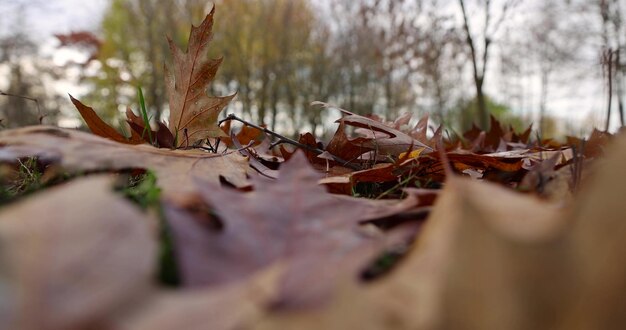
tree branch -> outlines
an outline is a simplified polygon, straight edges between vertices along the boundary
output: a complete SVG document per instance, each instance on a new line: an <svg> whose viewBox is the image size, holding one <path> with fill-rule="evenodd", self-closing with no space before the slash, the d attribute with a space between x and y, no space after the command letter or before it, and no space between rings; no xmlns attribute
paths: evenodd
<svg viewBox="0 0 626 330"><path fill-rule="evenodd" d="M249 122L236 116L235 114L229 114L227 117L219 122L218 125L220 125L224 122L234 120L259 130L276 138L277 138L284 143L288 143L300 148L314 153L318 155L324 153L325 151L299 142L279 134L273 131L255 124ZM361 170L361 167L357 165L331 154L331 158L342 165L350 168L354 170ZM275 146L276 144L272 144Z"/></svg>
<svg viewBox="0 0 626 330"><path fill-rule="evenodd" d="M461 9L464 22L464 27L466 34L466 40L468 45L470 49L472 62L473 66L474 76L476 80L479 77L476 51L473 38L472 37L470 29L469 24L468 18L465 6L464 0L459 0L459 2Z"/></svg>
<svg viewBox="0 0 626 330"><path fill-rule="evenodd" d="M39 117L40 124L41 122L45 116L42 116L42 115L39 102L38 99L30 97L8 93L1 91L0 90L0 95L4 96L13 97L19 98L32 101L36 104Z"/></svg>

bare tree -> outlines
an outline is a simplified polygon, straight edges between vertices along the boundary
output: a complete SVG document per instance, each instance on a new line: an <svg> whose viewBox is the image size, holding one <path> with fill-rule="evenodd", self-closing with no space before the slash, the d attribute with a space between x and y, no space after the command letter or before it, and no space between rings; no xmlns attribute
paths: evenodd
<svg viewBox="0 0 626 330"><path fill-rule="evenodd" d="M607 85L607 113L605 125L605 129L608 131L610 124L613 100L614 95L617 100L620 122L623 127L626 120L624 112L624 80L626 76L626 65L621 63L622 53L626 47L626 42L625 38L626 30L623 25L623 1L617 0L597 0L596 4L601 21L601 38L602 40L601 61L603 68L603 72Z"/></svg>
<svg viewBox="0 0 626 330"><path fill-rule="evenodd" d="M473 78L476 91L476 98L478 106L478 123L481 128L486 129L489 124L489 114L483 89L488 65L490 57L490 47L504 21L507 19L509 12L520 2L517 0L506 0L502 2L502 6L498 16L494 17L494 7L491 0L485 0L483 4L484 18L482 33L478 35L473 34L465 0L459 0L463 21L463 25L466 35L466 42L469 49L473 72ZM480 48L478 47L482 47L482 56L479 54Z"/></svg>

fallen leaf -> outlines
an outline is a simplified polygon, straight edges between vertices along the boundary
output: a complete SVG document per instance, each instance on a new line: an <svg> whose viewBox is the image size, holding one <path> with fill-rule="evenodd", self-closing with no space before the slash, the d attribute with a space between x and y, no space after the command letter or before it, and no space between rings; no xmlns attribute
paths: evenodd
<svg viewBox="0 0 626 330"><path fill-rule="evenodd" d="M384 155L397 155L405 151L411 147L416 147L424 148L428 150L432 150L429 146L405 133L380 121L353 113L347 110L339 108L323 102L313 102L312 105L319 105L326 108L333 108L339 110L344 116L335 122L343 123L357 128L358 132L364 135L363 146L380 153ZM407 121L406 117L400 117L397 124L400 125Z"/></svg>
<svg viewBox="0 0 626 330"><path fill-rule="evenodd" d="M597 329L622 328L626 323L626 318L623 312L626 308L625 293L626 266L623 262L623 252L625 248L626 228L625 223L626 205L623 200L626 193L626 135L622 134L613 139L611 144L605 149L606 158L598 165L593 174L582 188L579 196L568 213L573 220L573 226L570 233L571 250L576 257L575 270L570 276L581 279L576 288L580 290L580 295L572 299L572 306L561 329ZM594 154L602 149L600 140L609 137L598 133L598 145Z"/></svg>
<svg viewBox="0 0 626 330"><path fill-rule="evenodd" d="M490 323L477 325L462 317L459 322L450 323L460 314L470 316L478 310L485 320L502 318L504 311L509 311L511 298L517 291L521 295L528 291L516 289L514 281L501 283L499 275L517 270L516 260L506 260L506 256L517 257L515 246L526 241L530 244L545 242L558 233L563 223L552 221L559 210L540 201L496 185L459 178L450 178L438 199L431 215L422 229L415 245L405 261L399 264L391 274L369 285L359 285L346 276L330 303L320 308L272 314L258 324L260 329L293 328L311 329L318 327L333 329L416 329L461 328L509 328L513 323L503 327L490 327ZM478 235L479 231L483 232L485 227L492 227L491 231L504 232L511 239L509 252L491 248L491 243L485 236ZM459 278L469 285L475 282L485 286L456 288L449 282ZM503 267L490 260L484 261L478 257L485 254L497 256ZM498 295L499 300L486 300L481 296L485 290ZM476 221L486 224L482 227L470 231L471 226L477 226ZM536 277L523 278L529 286ZM482 314L486 305L490 306L489 315ZM469 255L473 258L465 260L456 255ZM554 264L545 269L553 269L560 264ZM497 291L511 289L516 291ZM473 244L481 245L480 249Z"/></svg>
<svg viewBox="0 0 626 330"><path fill-rule="evenodd" d="M226 330L251 328L255 323L267 313L266 307L271 303L276 294L278 279L281 270L279 266L273 265L253 275L250 279L219 287L172 292L158 292L144 300L144 304L139 306L126 315L114 321L115 329L126 330L142 330L146 329L157 330L183 329L188 330L199 329Z"/></svg>
<svg viewBox="0 0 626 330"><path fill-rule="evenodd" d="M42 192L0 210L0 289L0 324L8 329L74 329L106 318L110 314L146 293L153 279L157 250L154 227L157 221L113 191L111 177L98 176L81 179Z"/></svg>
<svg viewBox="0 0 626 330"><path fill-rule="evenodd" d="M319 180L320 184L326 185L331 192L339 194L350 195L353 193L356 184L366 182L376 182L380 183L384 182L397 181L399 176L398 174L394 174L394 164L386 163L378 164L369 169L351 172L337 176L330 176Z"/></svg>
<svg viewBox="0 0 626 330"><path fill-rule="evenodd" d="M337 130L328 144L326 150L327 151L336 156L347 161L355 161L363 154L372 150L372 149L363 145L365 139L361 138L349 139L345 131L346 124L342 121L340 121Z"/></svg>
<svg viewBox="0 0 626 330"><path fill-rule="evenodd" d="M280 303L284 306L296 306L313 304L323 300L330 293L336 274L344 272L357 273L357 269L376 254L385 244L383 233L372 236L359 231L359 222L398 213L402 209L408 209L416 204L411 200L400 202L401 206L385 204L378 204L375 208L371 202L354 199L336 198L316 183L320 177L310 166L302 153L298 153L282 166L277 181L254 180L255 192L243 193L222 189L203 183L198 186L202 196L215 210L223 222L223 229L219 230L204 227L192 217L178 209L165 210L178 249L181 274L184 283L191 286L223 284L248 276L252 273L279 260L285 260L286 273L281 281L281 296Z"/></svg>
<svg viewBox="0 0 626 330"><path fill-rule="evenodd" d="M72 102L79 111L83 119L84 119L92 133L102 137L108 138L117 142L132 144L140 144L146 142L141 137L133 134L130 139L119 133L112 127L100 119L92 108L85 105L76 99L69 95Z"/></svg>
<svg viewBox="0 0 626 330"><path fill-rule="evenodd" d="M184 52L176 46L172 40L168 38L169 46L173 56L173 73L166 66L166 84L169 97L170 112L169 123L170 130L178 139L178 146L192 145L197 141L210 137L228 136L217 126L217 120L220 112L225 108L235 95L223 97L210 97L207 93L207 87L215 77L222 60L208 58L208 46L212 38L213 18L215 7L198 27L192 26L188 44L188 50Z"/></svg>
<svg viewBox="0 0 626 330"><path fill-rule="evenodd" d="M418 122L411 132L410 133L411 136L416 139L420 141L428 141L427 135L428 127L428 122L429 118L428 114L425 114Z"/></svg>
<svg viewBox="0 0 626 330"><path fill-rule="evenodd" d="M156 173L158 180L157 185L163 189L163 198L183 204L187 202L188 197L196 192L194 181L195 176L218 185L221 177L236 187L248 186L246 175L249 167L247 159L237 153L221 154L213 154L196 150L172 150L155 148L149 145L129 145L119 143L90 134L73 130L44 126L34 126L0 132L0 160L12 162L17 158L35 156L53 163L59 163L69 171L115 171L129 169L150 169Z"/></svg>
<svg viewBox="0 0 626 330"><path fill-rule="evenodd" d="M428 150L432 150L431 148L420 141L404 133L377 121L343 110L341 111L346 115L339 120L348 125L361 128L360 132L365 134L365 138L370 139L364 145L381 153L392 155L397 155L412 147L417 148L424 148Z"/></svg>
<svg viewBox="0 0 626 330"><path fill-rule="evenodd" d="M257 146L261 144L266 137L264 132L256 128L247 125L243 125L239 131L235 134L231 130L231 121L226 121L221 127L222 131L229 137L222 137L221 142L225 143L229 147L235 147L234 141L232 135L237 139L241 145L247 146L251 144L251 146Z"/></svg>

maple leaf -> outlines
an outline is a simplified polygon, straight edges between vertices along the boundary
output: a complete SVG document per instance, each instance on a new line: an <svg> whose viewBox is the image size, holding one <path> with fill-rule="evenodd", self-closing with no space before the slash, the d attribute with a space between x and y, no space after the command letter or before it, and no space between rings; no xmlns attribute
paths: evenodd
<svg viewBox="0 0 626 330"><path fill-rule="evenodd" d="M78 179L60 186L51 188L0 210L0 240L2 244L0 251L0 288L11 288L2 292L0 308L0 323L6 329L76 329L108 317L120 306L143 295L151 283L157 255L157 247L153 225L157 220L114 192L112 177L96 176Z"/></svg>
<svg viewBox="0 0 626 330"><path fill-rule="evenodd" d="M0 161L14 161L18 158L35 156L52 163L58 163L70 171L115 171L129 169L151 169L157 174L158 186L162 188L164 198L184 203L188 196L195 192L194 177L200 177L217 184L223 179L238 187L249 185L247 180L248 162L246 158L236 153L220 154L213 154L197 150L178 150L160 149L147 145L131 145L119 143L90 134L73 130L44 126L34 126L0 132Z"/></svg>
<svg viewBox="0 0 626 330"><path fill-rule="evenodd" d="M226 136L217 124L219 114L235 95L223 97L210 97L207 93L208 84L213 80L223 59L208 59L208 45L212 37L213 18L215 6L212 10L198 27L192 26L188 44L188 50L184 52L176 46L172 40L168 38L169 45L173 56L173 74L166 65L166 84L169 97L170 112L169 123L170 130L178 139L178 146L191 145L195 142L204 138Z"/></svg>
<svg viewBox="0 0 626 330"><path fill-rule="evenodd" d="M203 227L191 217L180 210L166 207L166 217L172 230L179 254L179 265L183 282L188 285L214 285L236 280L279 260L286 260L288 269L281 284L284 303L297 305L316 302L330 292L333 276L345 270L353 273L384 246L382 236L369 236L359 232L359 222L398 213L414 206L417 202L411 198L394 205L334 196L316 183L321 176L312 169L302 153L298 153L280 168L278 181L254 180L255 192L242 193L202 184L198 186L201 196L212 206L223 221L224 228L218 232Z"/></svg>

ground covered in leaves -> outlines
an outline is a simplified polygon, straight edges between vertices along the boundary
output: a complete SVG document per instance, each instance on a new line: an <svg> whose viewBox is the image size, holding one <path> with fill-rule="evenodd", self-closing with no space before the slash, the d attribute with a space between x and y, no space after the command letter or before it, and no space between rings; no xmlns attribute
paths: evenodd
<svg viewBox="0 0 626 330"><path fill-rule="evenodd" d="M625 267L621 248L625 237L626 138L596 131L587 139L570 138L565 142L535 139L530 130L516 132L493 119L488 132L476 128L456 136L430 126L427 116L414 123L409 113L389 122L375 116L362 116L340 109L337 132L326 144L307 132L294 141L253 124L235 127L236 115L218 122L219 114L232 97L214 98L203 93L216 73L221 61L205 59L213 13L198 27L193 28L187 53L172 44L174 63L168 78L171 114L167 124L148 125L146 110L126 113L132 136L123 135L98 118L95 110L72 99L93 133L43 126L0 131L0 324L12 329L320 329L464 329L609 328L623 324Z"/></svg>

